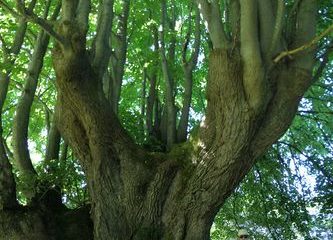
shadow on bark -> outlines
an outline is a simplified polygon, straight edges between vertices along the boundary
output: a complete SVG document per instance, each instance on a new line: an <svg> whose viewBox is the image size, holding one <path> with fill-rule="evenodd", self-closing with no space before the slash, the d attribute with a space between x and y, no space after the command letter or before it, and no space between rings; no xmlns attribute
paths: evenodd
<svg viewBox="0 0 333 240"><path fill-rule="evenodd" d="M49 201L53 196L51 191L44 196L39 203L32 207L26 207L20 206L10 209L4 209L0 211L0 239L19 240L93 240L93 226L89 214L90 206L86 206L76 209L68 209L60 202Z"/></svg>

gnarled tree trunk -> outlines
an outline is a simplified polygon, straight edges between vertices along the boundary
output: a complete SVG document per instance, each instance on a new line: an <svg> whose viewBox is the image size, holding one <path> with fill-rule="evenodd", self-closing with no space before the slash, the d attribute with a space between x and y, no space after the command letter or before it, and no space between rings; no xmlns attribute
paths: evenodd
<svg viewBox="0 0 333 240"><path fill-rule="evenodd" d="M175 148L168 154L147 153L135 145L120 125L115 115L107 106L107 100L98 98L97 77L90 65L88 56L78 40L81 33L65 30L78 28L67 23L62 28L67 39L73 43L73 48L63 50L59 46L54 53L54 59L58 90L60 95L59 127L63 135L70 143L85 169L92 203L92 215L95 239L208 239L210 226L220 206L252 166L257 156L263 153L288 127L295 113L301 92L305 91L309 84L300 85L296 82L309 83L311 74L300 69L281 66L278 73L273 70L272 75L279 84L277 90L273 91L264 98L260 94L248 99L244 77L250 82L256 80L257 74L251 75L245 74L239 53L221 49L211 52L207 94L208 102L206 119L197 138L191 142ZM276 121L277 112L283 121Z"/></svg>
<svg viewBox="0 0 333 240"><path fill-rule="evenodd" d="M207 22L214 48L210 54L207 90L207 104L206 117L201 126L199 133L188 142L178 146L168 145L171 150L167 153L148 152L137 146L122 127L107 100L101 93L102 74L96 69L100 66L91 60L86 49L86 29L80 25L80 20L87 19L87 14L80 19L80 11L75 11L75 1L65 1L63 16L57 27L55 36L57 41L53 54L53 58L59 102L59 107L56 121L61 134L80 160L86 175L91 201L91 217L93 222L94 240L127 239L143 240L148 239L200 240L209 239L210 227L217 212L228 196L249 170L260 155L286 131L293 118L302 95L311 84L312 52L297 56L293 59L283 60L276 64L264 62L272 56L262 59L261 51L265 50L259 39L257 30L258 12L256 0L240 1L240 29L234 31L236 35L231 38L224 33L218 1L197 0ZM298 17L298 30L296 34L307 32L306 37L300 35L294 39L296 44L302 45L314 36L315 0L303 0ZM40 231L37 223L37 231L41 232L40 239L52 234ZM271 45L266 49L271 55Z"/></svg>

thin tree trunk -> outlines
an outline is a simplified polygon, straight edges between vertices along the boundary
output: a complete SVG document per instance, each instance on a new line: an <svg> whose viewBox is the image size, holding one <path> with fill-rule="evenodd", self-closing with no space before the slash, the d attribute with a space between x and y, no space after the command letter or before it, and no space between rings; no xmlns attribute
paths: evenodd
<svg viewBox="0 0 333 240"><path fill-rule="evenodd" d="M5 42L1 42L4 56L3 62L8 66L5 72L0 72L0 169L2 169L0 176L0 210L5 209L12 208L17 206L16 193L16 185L13 173L12 172L12 167L9 161L8 156L6 149L7 146L3 137L3 127L2 116L4 104L7 94L9 85L10 77L11 72L14 65L16 55L20 52L24 39L27 27L27 24L24 18L20 18L16 32L14 37L14 41L10 49L7 48L7 44ZM28 8L28 9L32 11L37 1L31 1ZM2 38L1 41L5 41ZM11 54L11 57L8 55Z"/></svg>
<svg viewBox="0 0 333 240"><path fill-rule="evenodd" d="M177 141L178 143L183 142L185 142L187 138L188 128L189 115L192 96L192 92L193 80L192 70L188 70L184 67L184 75L185 80L184 89L183 105L181 113L181 117L178 125L177 132Z"/></svg>
<svg viewBox="0 0 333 240"><path fill-rule="evenodd" d="M118 17L118 22L117 26L118 32L113 34L111 41L112 47L114 51L113 52L111 58L111 79L110 77L111 85L111 104L113 109L115 113L118 113L118 110L121 92L122 82L123 79L126 60L128 41L127 31L128 27L128 20L130 11L130 7L131 1L129 0L123 0L122 3L122 11Z"/></svg>
<svg viewBox="0 0 333 240"><path fill-rule="evenodd" d="M32 198L35 194L35 183L37 175L31 161L28 145L28 131L30 112L38 82L38 78L40 74L43 64L43 59L46 52L50 37L44 30L41 30L38 35L31 61L28 67L25 82L24 89L18 102L14 119L13 128L13 140L14 158L18 168L26 179L31 179L25 183L27 183L25 193L28 199ZM57 19L60 9L59 7L54 10L51 20ZM44 10L44 18L47 17L49 8Z"/></svg>
<svg viewBox="0 0 333 240"><path fill-rule="evenodd" d="M154 110L154 105L156 101L156 94L157 96L156 89L156 80L157 76L154 72L149 78L149 93L147 98L146 117L146 126L149 138L151 138L153 135L153 126L154 114L153 116ZM157 119L154 120L157 121Z"/></svg>
<svg viewBox="0 0 333 240"><path fill-rule="evenodd" d="M176 140L176 112L174 100L174 80L171 73L170 67L168 63L167 54L165 47L165 43L166 23L168 14L167 13L167 7L166 2L167 1L163 0L161 4L162 14L161 20L162 30L160 33L160 53L162 69L165 85L166 92L165 95L165 102L164 106L165 110L163 111L162 122L165 118L165 124L166 128L163 128L163 124L161 124L162 128L162 136L165 135L166 137L165 142L167 150L169 151ZM168 53L170 62L173 62L174 58L175 50L174 41L170 45ZM171 25L175 24L175 18Z"/></svg>
<svg viewBox="0 0 333 240"><path fill-rule="evenodd" d="M161 139L162 139L161 135L162 136L161 132L162 126L162 115L163 109L161 105L162 105L157 94L156 95L156 100L154 106L154 117L153 132L153 136L158 140L162 142Z"/></svg>
<svg viewBox="0 0 333 240"><path fill-rule="evenodd" d="M192 96L193 76L193 71L196 66L200 48L200 33L201 35L200 26L200 16L198 8L196 7L195 25L194 38L194 42L193 51L189 60L186 59L186 54L187 54L190 37L192 30L192 20L190 15L190 25L188 34L184 44L183 51L183 60L184 84L184 90L183 105L179 122L177 130L177 143L185 142L187 138L189 116Z"/></svg>
<svg viewBox="0 0 333 240"><path fill-rule="evenodd" d="M149 91L147 99L146 119L146 123L148 132L149 139L152 140L154 137L154 141L159 140L161 139L157 136L157 132L159 131L160 122L161 118L159 116L160 113L159 106L157 87L158 83L157 82L158 77L157 70L159 64L155 62L153 66L151 71L152 71L150 75L148 75L149 81ZM154 49L154 53L156 57L157 58L159 54L159 50L158 39L159 39L158 34L156 27L153 28Z"/></svg>
<svg viewBox="0 0 333 240"><path fill-rule="evenodd" d="M56 118L54 115L58 114L56 113L53 114L53 115L49 133L48 135L47 144L46 148L45 161L48 162L52 160L59 160L60 144L61 136L59 130L58 130L56 122L55 123Z"/></svg>
<svg viewBox="0 0 333 240"><path fill-rule="evenodd" d="M109 44L112 30L114 13L113 10L114 0L103 0L99 6L98 16L98 20L96 34L93 44L92 49L93 54L92 59L92 65L95 71L98 75L100 79L100 82L98 82L98 86L100 89L100 95L103 95L103 78L107 72L107 69L112 50ZM84 15L87 15L86 11L82 11L86 14L81 14L84 16L81 21L80 25L88 26L88 18ZM76 9L74 7L71 9L72 13L70 14L74 14ZM76 10L79 14L82 13L81 9ZM85 28L83 32L87 32Z"/></svg>
<svg viewBox="0 0 333 240"><path fill-rule="evenodd" d="M145 68L143 68L143 74L142 79L143 77L142 85L141 102L141 126L143 137L145 138L147 130L146 127L147 124L145 123L146 109L146 97L147 79L147 69Z"/></svg>
<svg viewBox="0 0 333 240"><path fill-rule="evenodd" d="M30 115L30 111L33 101L37 85L39 75L42 68L43 62L43 58L45 54L49 40L50 36L43 31L41 31L37 38L36 46L34 51L33 56L28 68L27 73L24 89L21 96L16 109L16 114L14 119L13 128L13 142L14 158L18 168L21 172L24 175L28 178L35 179L37 176L34 168L32 164L29 152L28 145L28 128ZM33 179L26 187L25 195L29 198L33 198L34 194L35 183Z"/></svg>

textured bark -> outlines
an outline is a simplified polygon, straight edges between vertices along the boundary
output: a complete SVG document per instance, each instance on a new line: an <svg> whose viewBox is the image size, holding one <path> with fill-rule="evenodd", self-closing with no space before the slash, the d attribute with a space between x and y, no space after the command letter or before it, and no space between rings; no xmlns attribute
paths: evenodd
<svg viewBox="0 0 333 240"><path fill-rule="evenodd" d="M261 59L265 54L262 49L271 49L271 45L261 40L257 27L264 18L260 18L259 0L240 1L240 35L238 35L237 17L233 17L236 23L232 24L234 39L228 39L224 31L218 1L198 0L207 21L214 48L210 55L207 88L207 105L206 116L197 135L193 137L191 141L171 147L168 153L149 152L136 145L123 128L107 100L100 92L101 75L86 49L86 29L79 26L79 22L86 21L86 5L81 15L76 1L63 0L63 16L55 30L62 40L56 43L53 53L53 62L56 75L56 83L59 96L59 112L55 115L58 128L62 135L80 161L86 175L91 203L91 218L93 222L94 240L131 239L139 240L152 239L198 240L209 239L210 227L217 212L226 199L247 173L261 154L286 131L293 118L302 95L311 84L311 72L313 65L313 52L298 54L292 59L281 61L277 64L263 64L268 58ZM64 218L66 211L58 201L50 203L52 192L31 211L22 210L1 211L0 233L19 238L52 239L76 239L71 235L59 236L58 228L63 235L72 228L71 217ZM315 0L302 0L297 17L297 33L292 42L297 46L304 44L314 36ZM162 66L167 70L166 52L162 48ZM90 230L86 221L82 226L77 224L74 232L83 229ZM171 42L170 58L174 59ZM41 219L51 220L47 226ZM168 71L164 71L165 77L169 80ZM239 11L236 5L233 15ZM168 102L172 95L168 92ZM29 219L33 224L27 225ZM274 25L279 24L276 19Z"/></svg>
<svg viewBox="0 0 333 240"><path fill-rule="evenodd" d="M0 73L0 170L1 168L0 175L0 211L3 209L15 207L17 203L16 198L16 186L14 178L12 171L12 167L7 156L5 148L5 143L3 137L2 115L2 111L7 93L9 81L9 75L7 74Z"/></svg>
<svg viewBox="0 0 333 240"><path fill-rule="evenodd" d="M241 71L240 55L229 57L225 51L216 51L212 54L210 65L207 118L198 141L176 149L167 155L148 154L137 148L122 130L113 113L105 108L106 100L98 100L97 88L93 86L97 80L88 60L81 61L87 57L83 50L66 56L60 52L55 52L54 59L61 104L59 120L61 130L81 160L88 178L88 184L92 200L92 217L94 221L94 235L96 239L208 239L210 226L219 207L253 164L254 160L250 151L251 141L257 129L256 112L251 110L244 93ZM222 82L219 76L225 76ZM113 221L108 219L118 219Z"/></svg>
<svg viewBox="0 0 333 240"><path fill-rule="evenodd" d="M73 210L59 209L54 210L46 209L44 204L44 209L36 208L22 208L24 207L8 210L0 211L0 239L35 240L91 240L93 239L92 232L92 225L89 216L89 209L85 208Z"/></svg>
<svg viewBox="0 0 333 240"><path fill-rule="evenodd" d="M209 239L209 230L215 215L228 196L253 165L256 158L264 152L270 144L283 134L291 122L302 94L309 85L311 76L308 70L311 63L304 64L305 69L299 68L301 59L295 59L293 63L281 64L268 72L261 64L260 41L255 29L258 12L254 6L246 11L246 3L241 3L241 32L240 41L245 43L239 48L215 49L210 56L207 90L207 107L206 118L200 130L200 134L191 142L172 148L169 154L148 153L136 146L120 125L114 113L108 107L107 99L99 97L98 88L99 77L91 66L84 45L84 33L80 32L74 21L60 24L59 33L72 45L57 46L53 56L61 109L58 118L58 122L61 132L79 158L87 176L92 205L91 214L94 224L94 239ZM274 87L268 88L268 81Z"/></svg>

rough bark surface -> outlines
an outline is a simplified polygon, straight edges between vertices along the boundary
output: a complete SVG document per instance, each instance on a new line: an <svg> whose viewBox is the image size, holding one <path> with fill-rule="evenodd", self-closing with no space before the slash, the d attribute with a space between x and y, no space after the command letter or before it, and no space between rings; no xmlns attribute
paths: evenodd
<svg viewBox="0 0 333 240"><path fill-rule="evenodd" d="M167 154L146 153L136 146L123 130L113 112L106 110L107 99L99 99L94 83L98 81L90 65L86 54L83 48L79 47L63 52L58 48L54 54L55 68L57 75L57 84L60 95L60 113L58 121L61 132L79 157L86 173L92 202L92 217L94 224L94 239L209 239L209 230L215 215L221 205L251 167L257 155L265 150L267 145L257 145L253 151L253 141L260 130L266 112L253 109L249 103L244 88L243 69L240 53L231 54L224 50L214 50L210 56L209 86L207 90L208 102L206 119L196 140L177 147ZM285 129L281 128L268 139L276 139ZM76 33L67 37L73 40Z"/></svg>
<svg viewBox="0 0 333 240"><path fill-rule="evenodd" d="M53 58L58 94L58 112L55 120L61 134L71 147L83 167L87 180L91 202L90 216L93 222L93 234L95 240L144 240L149 239L196 240L209 239L210 228L216 213L235 187L240 182L259 156L286 131L293 118L302 95L311 84L312 52L297 56L292 60L282 61L272 67L263 63L261 57L261 47L257 31L258 17L257 1L240 2L241 45L236 40L233 47L223 31L219 3L215 1L198 0L208 25L214 48L209 57L209 71L207 87L207 104L206 117L201 126L198 134L186 143L177 145L169 144L170 152L166 153L149 152L136 145L123 128L107 100L100 92L101 75L86 49L86 28L82 28L75 17L76 1L64 1L62 19L55 30L61 38L55 45ZM86 213L76 214L63 208L60 203L50 204L46 199L33 209L12 209L9 214L6 209L0 212L0 237L7 236L18 239L88 239L92 238ZM298 32L312 31L313 19L308 20L314 13L310 11L314 5L314 0L303 0L304 8L297 17L307 19L304 25L298 24ZM295 43L303 44L315 33L295 39ZM81 231L85 229L84 235L74 235Z"/></svg>
<svg viewBox="0 0 333 240"><path fill-rule="evenodd" d="M78 240L93 240L92 229L92 224L89 218L89 208L84 208L75 210L57 209L51 210L50 206L43 204L43 208L24 208L22 207L8 210L0 211L0 239L21 240Z"/></svg>

